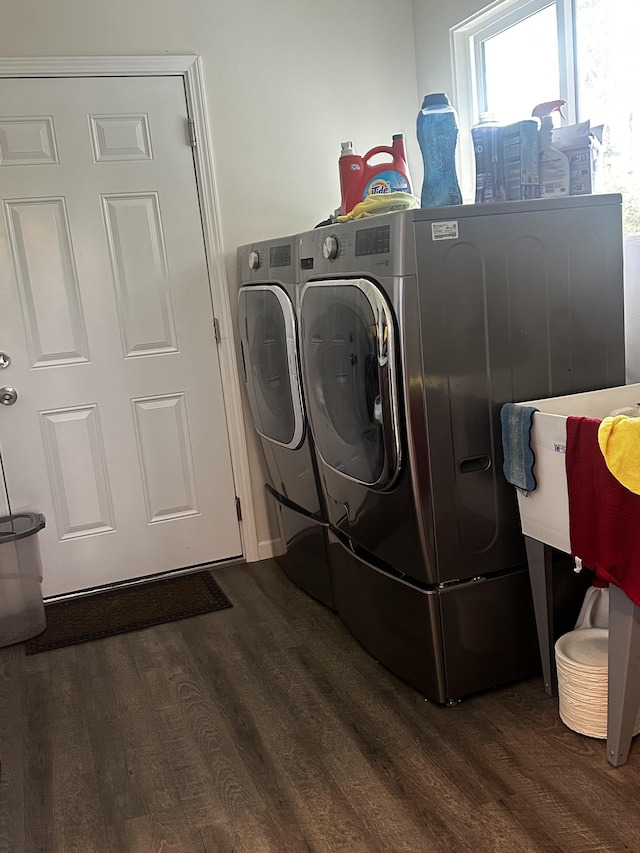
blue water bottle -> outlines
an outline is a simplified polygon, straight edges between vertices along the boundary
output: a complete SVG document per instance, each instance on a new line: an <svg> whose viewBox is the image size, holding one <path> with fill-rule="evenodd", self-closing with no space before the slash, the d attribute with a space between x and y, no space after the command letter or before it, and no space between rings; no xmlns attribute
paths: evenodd
<svg viewBox="0 0 640 853"><path fill-rule="evenodd" d="M501 124L497 122L494 115L489 113L480 113L479 123L470 128L474 147L476 170L476 186L475 203L492 203L506 200L503 161L503 129Z"/></svg>
<svg viewBox="0 0 640 853"><path fill-rule="evenodd" d="M421 208L461 204L462 198L456 173L455 152L458 135L457 115L446 94L442 93L426 95L417 118L417 135L423 157L424 167L424 178L421 196Z"/></svg>

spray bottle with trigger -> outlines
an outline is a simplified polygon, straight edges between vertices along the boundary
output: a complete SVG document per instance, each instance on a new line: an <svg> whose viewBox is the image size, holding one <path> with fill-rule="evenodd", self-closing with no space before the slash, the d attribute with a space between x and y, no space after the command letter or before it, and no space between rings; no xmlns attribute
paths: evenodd
<svg viewBox="0 0 640 853"><path fill-rule="evenodd" d="M540 119L539 137L540 193L541 198L567 197L570 193L570 165L568 157L562 152L554 148L552 143L553 123L552 113L556 111L564 118L562 108L566 102L563 98L539 104L532 110L532 116Z"/></svg>

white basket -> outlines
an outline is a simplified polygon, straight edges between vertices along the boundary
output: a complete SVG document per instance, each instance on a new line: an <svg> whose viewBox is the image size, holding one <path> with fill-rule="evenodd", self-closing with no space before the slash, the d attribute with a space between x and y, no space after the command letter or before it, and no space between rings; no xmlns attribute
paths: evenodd
<svg viewBox="0 0 640 853"><path fill-rule="evenodd" d="M586 628L572 631L560 637L556 643L555 650L558 681L559 710L560 718L566 726L579 733L595 738L606 739L607 735L608 669L608 628ZM640 733L640 712L634 730L634 734Z"/></svg>

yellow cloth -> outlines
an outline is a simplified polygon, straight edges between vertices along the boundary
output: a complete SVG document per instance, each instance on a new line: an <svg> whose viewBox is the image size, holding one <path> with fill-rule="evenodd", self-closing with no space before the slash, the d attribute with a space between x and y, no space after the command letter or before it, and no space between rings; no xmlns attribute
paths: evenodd
<svg viewBox="0 0 640 853"><path fill-rule="evenodd" d="M640 494L640 418L631 418L624 415L619 415L614 417L607 417L603 419L598 430L598 442L608 469L617 480L629 490L636 494Z"/></svg>
<svg viewBox="0 0 640 853"><path fill-rule="evenodd" d="M410 193L395 192L393 193L383 193L369 196L361 202L355 205L353 209L346 214L337 217L338 222L345 222L394 211L411 209L419 206L418 199Z"/></svg>

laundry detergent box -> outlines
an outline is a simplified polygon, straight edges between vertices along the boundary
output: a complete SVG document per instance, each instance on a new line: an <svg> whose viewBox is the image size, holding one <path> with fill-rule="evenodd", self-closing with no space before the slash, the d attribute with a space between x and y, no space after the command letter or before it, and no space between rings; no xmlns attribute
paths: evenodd
<svg viewBox="0 0 640 853"><path fill-rule="evenodd" d="M580 195L593 193L598 191L598 171L604 126L602 125L591 127L589 120L577 124L554 128L552 136L553 146L569 158L570 170L570 195Z"/></svg>
<svg viewBox="0 0 640 853"><path fill-rule="evenodd" d="M503 129L503 158L505 189L506 200L530 199L538 198L540 194L539 150L538 131L538 121L529 119L506 125Z"/></svg>

